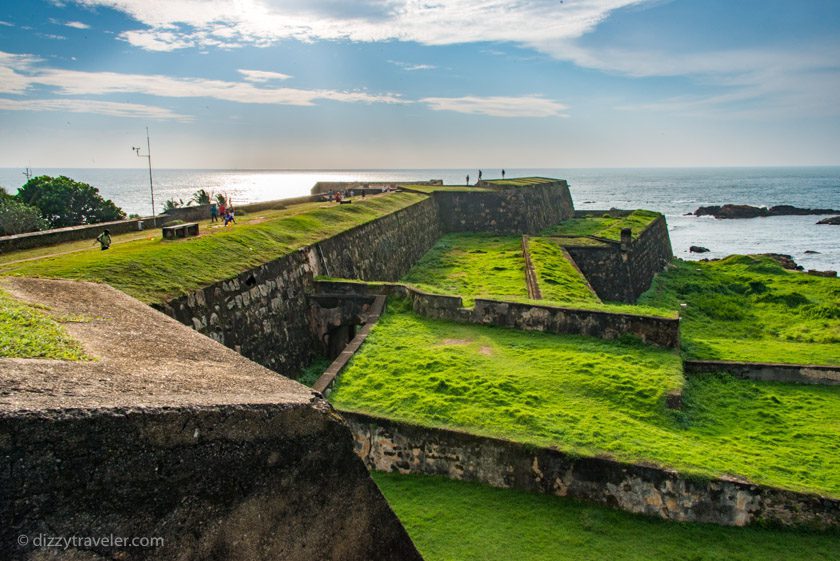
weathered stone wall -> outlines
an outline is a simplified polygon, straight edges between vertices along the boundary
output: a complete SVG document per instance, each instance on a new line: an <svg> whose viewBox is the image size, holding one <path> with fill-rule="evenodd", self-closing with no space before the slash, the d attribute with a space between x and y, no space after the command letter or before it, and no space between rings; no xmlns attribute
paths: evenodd
<svg viewBox="0 0 840 561"><path fill-rule="evenodd" d="M319 340L311 323L306 293L311 288L314 276L323 275L362 279L398 279L434 244L440 235L436 203L430 198L411 206L348 230L331 238L242 273L231 279L208 286L159 306L162 311L255 361L285 375L293 377L318 354L326 353L326 341Z"/></svg>
<svg viewBox="0 0 840 561"><path fill-rule="evenodd" d="M536 234L548 227L573 216L574 210L567 182L563 180L556 182L525 187L503 189L495 191L438 191L433 194L440 207L440 216L442 227L445 232L485 232L519 234Z"/></svg>
<svg viewBox="0 0 840 561"><path fill-rule="evenodd" d="M449 430L428 428L357 413L341 412L356 438L356 451L370 469L445 476L453 479L480 482L494 486L575 498L639 513L676 521L699 522L741 526L756 523L836 528L840 525L840 501L832 499L725 479L703 480L684 476L673 470L626 463L600 458L571 456L553 449L537 447Z"/></svg>
<svg viewBox="0 0 840 561"><path fill-rule="evenodd" d="M629 245L607 240L603 246L573 246L566 248L578 267L601 299L607 301L618 301L632 303L649 287L656 273L660 272L673 257L666 221L663 215L655 220L633 241Z"/></svg>
<svg viewBox="0 0 840 561"><path fill-rule="evenodd" d="M631 335L647 343L673 348L679 348L679 320L675 318L646 316L525 303L504 302L486 299L476 299L473 309L464 309L461 297L426 293L409 286L396 283L377 283L365 284L335 281L316 281L316 291L338 297L343 294L350 300L362 295L386 294L409 299L415 312L425 317L450 321L514 328L529 331L539 331L551 333L587 335L609 340Z"/></svg>
<svg viewBox="0 0 840 561"><path fill-rule="evenodd" d="M742 378L766 381L807 384L830 385L840 385L840 366L809 365L793 364L733 362L727 361L706 361L686 360L684 364L684 370L686 374L698 375L721 372L727 372Z"/></svg>
<svg viewBox="0 0 840 561"><path fill-rule="evenodd" d="M200 406L164 409L54 410L0 416L0 558L13 560L62 559L248 560L421 560L414 546L352 450L351 435L325 402L318 407L278 405ZM37 535L54 536L115 536L164 538L160 547L72 547L65 551L32 547ZM18 544L21 534L30 540L24 548Z"/></svg>

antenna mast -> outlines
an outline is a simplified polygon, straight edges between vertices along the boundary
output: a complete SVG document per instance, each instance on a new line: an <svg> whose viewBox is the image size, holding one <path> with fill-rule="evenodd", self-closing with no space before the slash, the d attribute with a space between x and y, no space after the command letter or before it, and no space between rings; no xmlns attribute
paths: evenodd
<svg viewBox="0 0 840 561"><path fill-rule="evenodd" d="M151 159L149 132L148 127L146 127L147 139L147 154L140 154L141 147L132 147L138 157L146 158L148 162L151 199L153 223L156 224L156 214L153 183Z"/></svg>

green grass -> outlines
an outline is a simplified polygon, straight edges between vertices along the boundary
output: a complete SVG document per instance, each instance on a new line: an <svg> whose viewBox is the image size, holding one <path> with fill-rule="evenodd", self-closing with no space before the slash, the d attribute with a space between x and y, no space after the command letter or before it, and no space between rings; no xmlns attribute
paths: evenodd
<svg viewBox="0 0 840 561"><path fill-rule="evenodd" d="M524 269L524 260L521 248L521 238L516 236L496 236L491 234L459 233L444 235L415 265L402 280L421 289L437 293L458 295L463 297L464 305L470 307L476 297L496 298L508 296L528 298Z"/></svg>
<svg viewBox="0 0 840 561"><path fill-rule="evenodd" d="M280 257L294 250L423 200L423 194L397 193L378 197L370 197L363 201L357 199L350 205L317 204L309 206L306 211L256 223L238 225L227 229L217 229L213 234L171 242L158 238L137 240L115 245L108 251L82 251L2 266L2 274L87 280L107 283L147 303L160 302L221 280L233 277L240 272Z"/></svg>
<svg viewBox="0 0 840 561"><path fill-rule="evenodd" d="M635 210L626 216L611 216L606 213L601 216L592 216L580 218L574 218L563 221L543 231L540 235L547 236L595 236L616 241L620 240L620 233L623 228L631 228L634 240L653 222L662 215L656 212L645 210Z"/></svg>
<svg viewBox="0 0 840 561"><path fill-rule="evenodd" d="M630 342L610 342L588 337L563 336L426 320L401 310L399 302L389 302L389 309L337 381L337 389L329 398L340 409L361 411L430 426L450 427L559 449L582 455L604 454L626 461L648 461L701 476L738 475L759 483L840 496L840 448L836 443L840 430L840 388L752 382L724 376L691 377L684 388L686 408L678 413L665 408L665 394L683 385L680 360L674 352Z"/></svg>
<svg viewBox="0 0 840 561"><path fill-rule="evenodd" d="M0 357L9 358L35 358L69 360L83 360L88 359L79 343L66 334L60 324L53 319L41 309L15 299L0 290Z"/></svg>
<svg viewBox="0 0 840 561"><path fill-rule="evenodd" d="M306 367L302 371L300 375L298 376L297 381L307 386L312 387L324 372L330 365L333 361L323 356L318 356Z"/></svg>
<svg viewBox="0 0 840 561"><path fill-rule="evenodd" d="M731 256L720 261L704 262L675 261L673 267L657 276L650 290L640 297L639 303L662 305L680 310L683 348L687 358L699 359L840 365L840 279L818 277L784 269L770 258L754 256Z"/></svg>
<svg viewBox="0 0 840 561"><path fill-rule="evenodd" d="M435 192L491 192L496 190L484 187L479 187L472 185L400 185L401 188L409 191L429 194Z"/></svg>
<svg viewBox="0 0 840 561"><path fill-rule="evenodd" d="M589 286L584 276L572 263L562 247L547 238L529 238L529 250L532 262L543 298L549 301L575 303L590 303L599 304L602 302Z"/></svg>
<svg viewBox="0 0 840 561"><path fill-rule="evenodd" d="M558 179L554 179L541 177L522 177L524 178L498 179L486 180L487 182L497 186L506 186L519 187L544 184L547 183L553 183L559 181Z"/></svg>
<svg viewBox="0 0 840 561"><path fill-rule="evenodd" d="M840 540L837 533L821 533L752 527L740 528L666 522L561 498L450 480L439 477L402 475L373 472L372 476L426 561L600 561L604 560L623 561L814 561L840 559Z"/></svg>

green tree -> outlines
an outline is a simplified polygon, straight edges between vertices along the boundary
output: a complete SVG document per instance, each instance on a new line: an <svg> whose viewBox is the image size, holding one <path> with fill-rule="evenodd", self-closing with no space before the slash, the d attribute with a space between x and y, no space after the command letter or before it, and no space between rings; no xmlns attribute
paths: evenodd
<svg viewBox="0 0 840 561"><path fill-rule="evenodd" d="M166 213L178 208L182 207L187 206L182 199L177 199L173 198L165 201L163 208L163 213Z"/></svg>
<svg viewBox="0 0 840 561"><path fill-rule="evenodd" d="M51 228L106 222L125 218L125 213L111 201L103 199L97 188L85 183L76 181L64 176L57 177L39 176L30 179L18 192L17 197L20 201L39 208Z"/></svg>
<svg viewBox="0 0 840 561"><path fill-rule="evenodd" d="M220 193L217 193L215 198L218 205L226 205L226 199L224 195Z"/></svg>
<svg viewBox="0 0 840 561"><path fill-rule="evenodd" d="M209 205L211 201L211 195L207 191L203 189L198 189L193 195L191 200L198 205Z"/></svg>
<svg viewBox="0 0 840 561"><path fill-rule="evenodd" d="M40 211L36 208L19 201L19 200L2 192L0 195L0 235L8 235L17 234L41 230L48 228L48 223L41 215Z"/></svg>

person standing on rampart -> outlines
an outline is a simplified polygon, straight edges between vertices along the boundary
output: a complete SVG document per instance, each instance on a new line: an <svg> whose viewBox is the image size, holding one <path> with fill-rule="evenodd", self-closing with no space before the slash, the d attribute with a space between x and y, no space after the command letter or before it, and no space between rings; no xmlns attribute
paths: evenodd
<svg viewBox="0 0 840 561"><path fill-rule="evenodd" d="M212 202L210 206L210 216L211 222L216 222L218 219L219 214L219 210L216 202Z"/></svg>
<svg viewBox="0 0 840 561"><path fill-rule="evenodd" d="M100 243L101 249L103 251L109 249L112 242L112 240L109 229L105 229L95 240Z"/></svg>

